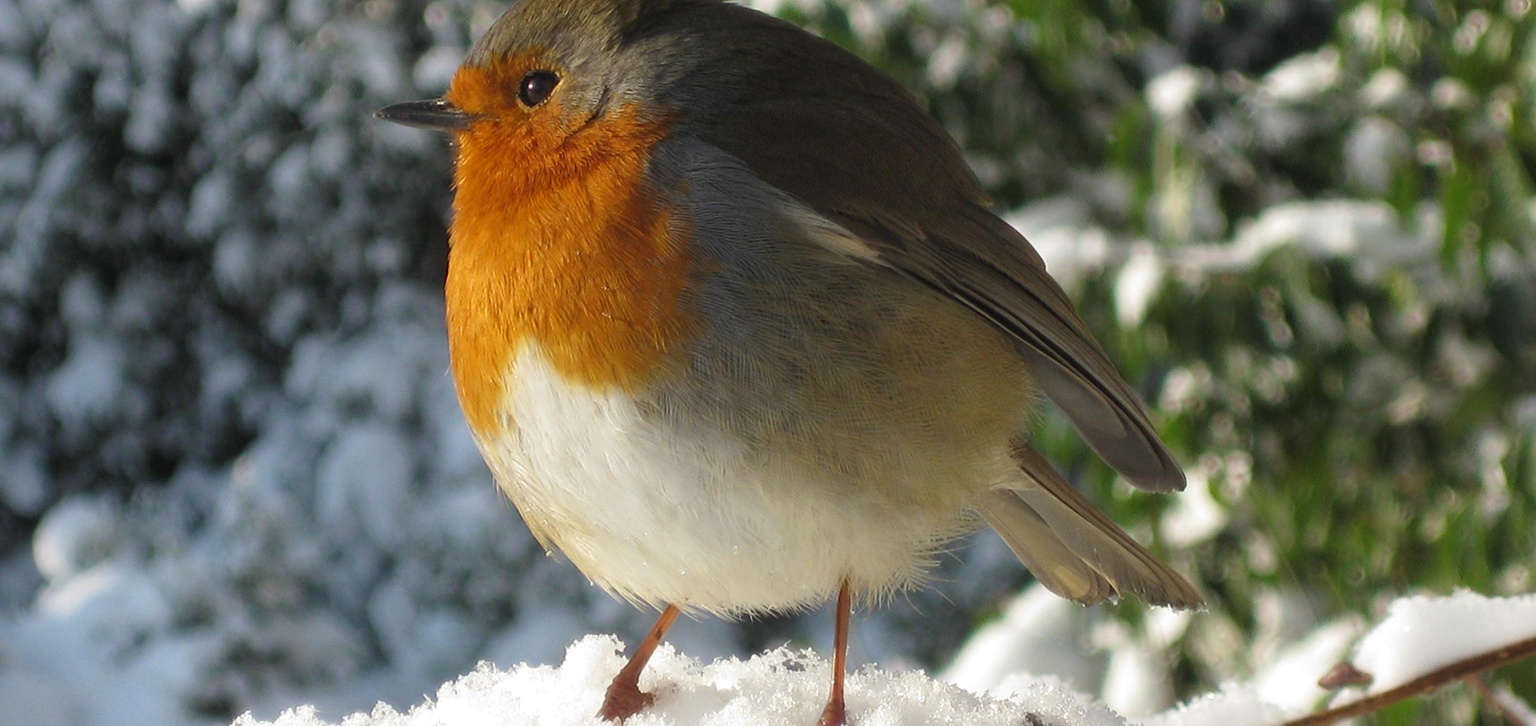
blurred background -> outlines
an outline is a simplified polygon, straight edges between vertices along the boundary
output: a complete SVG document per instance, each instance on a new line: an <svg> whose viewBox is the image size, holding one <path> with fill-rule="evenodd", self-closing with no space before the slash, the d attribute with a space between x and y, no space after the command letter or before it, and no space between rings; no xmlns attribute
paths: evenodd
<svg viewBox="0 0 1536 726"><path fill-rule="evenodd" d="M558 663L572 639L596 631L638 640L653 618L596 592L570 565L544 555L494 489L465 429L447 376L441 300L451 155L444 138L372 120L380 105L439 95L468 47L505 6L475 0L0 0L0 710L8 724L209 724L313 702L332 720L382 699L403 710L479 661ZM1030 237L1145 400L1190 473L1190 491L1171 497L1133 495L1053 412L1040 423L1039 447L1133 533L1190 576L1208 594L1209 610L1187 617L1127 604L1088 609L1030 600L1038 632L1029 662L1135 718L1239 679L1307 680L1272 667L1306 648L1344 658L1351 637L1394 596L1468 589L1494 595L1532 592L1536 552L1536 23L1529 0L1157 1L759 0L755 3L856 51L910 86L959 140L1002 213ZM944 555L939 586L856 617L855 661L943 670L974 629L995 620L1030 577L989 533ZM828 650L831 618L813 612L741 623L683 622L672 642L695 657L750 653L786 642ZM1369 717L1369 723L1500 723L1469 689L1455 687ZM1495 673L1528 702L1536 699L1536 664Z"/></svg>

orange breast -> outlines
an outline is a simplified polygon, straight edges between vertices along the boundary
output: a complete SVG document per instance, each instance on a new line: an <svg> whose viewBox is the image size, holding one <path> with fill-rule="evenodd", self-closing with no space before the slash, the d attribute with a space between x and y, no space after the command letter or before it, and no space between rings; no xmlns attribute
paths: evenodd
<svg viewBox="0 0 1536 726"><path fill-rule="evenodd" d="M451 363L460 401L471 427L483 436L502 432L507 423L502 417L511 357L527 343L535 343L564 378L590 386L629 390L645 382L693 326L681 303L692 265L666 201L643 183L650 148L665 135L665 121L625 108L587 124L573 134L555 133L553 113L542 119L517 108L506 114L487 118L460 135L446 300ZM484 108L495 93L496 73L461 70L448 97L467 109Z"/></svg>

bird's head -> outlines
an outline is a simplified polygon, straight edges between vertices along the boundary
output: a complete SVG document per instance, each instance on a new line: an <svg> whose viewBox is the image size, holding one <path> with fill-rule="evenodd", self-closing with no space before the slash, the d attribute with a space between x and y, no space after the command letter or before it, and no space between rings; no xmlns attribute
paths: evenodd
<svg viewBox="0 0 1536 726"><path fill-rule="evenodd" d="M450 132L461 137L491 137L531 155L550 152L595 123L619 113L660 115L663 108L647 95L647 74L635 72L645 62L624 51L626 40L646 20L674 4L672 0L520 0L504 13L473 47L452 80L449 90L442 98L396 104L378 111L379 118L411 126Z"/></svg>

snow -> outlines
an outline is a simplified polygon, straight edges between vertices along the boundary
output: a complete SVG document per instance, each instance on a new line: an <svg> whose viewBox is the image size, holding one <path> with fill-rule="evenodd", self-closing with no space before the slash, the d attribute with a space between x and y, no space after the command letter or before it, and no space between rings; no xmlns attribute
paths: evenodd
<svg viewBox="0 0 1536 726"><path fill-rule="evenodd" d="M1402 72L1394 68L1384 68L1375 72L1359 92L1360 100L1368 106L1374 108L1388 109L1404 104L1410 96L1410 82Z"/></svg>
<svg viewBox="0 0 1536 726"><path fill-rule="evenodd" d="M1166 667L1160 652L1186 628L1191 615L1157 610L1144 638L1131 638L1120 625L1113 628L1120 643L1110 651L1101 702L1086 694L1102 669L1103 658L1082 656L1092 612L1056 598L1037 585L1011 603L1000 620L980 629L940 679L918 671L893 671L871 666L856 669L847 681L850 718L861 726L912 724L1020 724L1034 714L1040 723L1067 726L1125 725L1127 713L1143 726L1264 726L1305 715L1330 694L1315 684L1359 634L1360 624L1350 618L1326 623L1276 653L1250 682L1231 682L1218 691L1166 710ZM402 713L388 704L334 720L311 705L288 709L271 722L244 715L233 726L391 726L497 724L568 726L602 723L594 716L610 680L626 660L624 645L614 636L584 635L567 648L561 666L516 665L503 670L488 662L439 688L435 697ZM826 697L831 665L814 651L778 648L746 658L723 657L706 664L664 643L641 676L641 689L656 692L656 703L626 723L726 726L756 724L804 726L813 723ZM1536 636L1536 596L1489 598L1465 592L1442 598L1412 597L1393 602L1388 617L1360 641L1354 665L1376 676L1369 692L1384 691L1446 664ZM580 626L552 610L537 619L557 630L576 631ZM503 642L509 648L526 634Z"/></svg>
<svg viewBox="0 0 1536 726"><path fill-rule="evenodd" d="M82 572L108 558L117 543L117 514L111 502L99 497L76 496L67 499L50 508L39 524L33 538L33 557L38 571L49 580L62 581Z"/></svg>
<svg viewBox="0 0 1536 726"><path fill-rule="evenodd" d="M524 614L529 621L538 623L538 627L523 627L507 629L493 638L485 649L486 660L509 667L521 663L558 663L569 645L589 632L587 624L574 612L557 604L540 604L535 605L536 610Z"/></svg>
<svg viewBox="0 0 1536 726"><path fill-rule="evenodd" d="M1371 116L1363 119L1351 130L1344 143L1344 152L1347 176L1364 190L1374 195L1384 196L1388 191L1394 175L1412 156L1411 141L1406 131L1399 125L1381 117Z"/></svg>
<svg viewBox="0 0 1536 726"><path fill-rule="evenodd" d="M1075 197L1059 196L1040 200L1007 214L1006 221L1027 238L1043 259L1049 272L1068 293L1077 290L1085 277L1102 269L1110 263L1115 248L1107 232L1090 224L1088 204Z"/></svg>
<svg viewBox="0 0 1536 726"><path fill-rule="evenodd" d="M126 382L127 356L115 339L93 336L78 339L65 361L49 378L46 389L47 398L55 414L66 427L77 429L92 424L104 422L119 409L119 398Z"/></svg>
<svg viewBox="0 0 1536 726"><path fill-rule="evenodd" d="M1159 74L1149 82L1145 91L1148 103L1152 110L1167 119L1177 119L1189 109L1197 98L1200 90L1212 84L1207 72L1190 66L1179 66Z"/></svg>
<svg viewBox="0 0 1536 726"><path fill-rule="evenodd" d="M9 708L6 715L9 726L70 726L84 720L79 699L64 686L54 680L29 671L24 671L13 668L0 676L0 704L26 704L27 708Z"/></svg>
<svg viewBox="0 0 1536 726"><path fill-rule="evenodd" d="M44 455L41 446L28 442L0 452L0 458L6 459L6 466L0 472L0 502L18 514L33 517L39 516L51 498L48 486Z"/></svg>
<svg viewBox="0 0 1536 726"><path fill-rule="evenodd" d="M1416 596L1398 599L1390 605L1386 619L1361 640L1351 662L1359 670L1372 676L1367 693L1378 693L1392 689L1450 663L1521 641L1536 638L1536 594L1513 597L1489 597L1467 591L1460 591L1445 597Z"/></svg>
<svg viewBox="0 0 1536 726"><path fill-rule="evenodd" d="M316 511L318 523L324 526L354 531L385 547L395 544L402 528L399 519L409 511L410 489L416 477L408 453L411 444L400 434L384 424L368 424L345 429L321 456L316 484Z"/></svg>
<svg viewBox="0 0 1536 726"><path fill-rule="evenodd" d="M1165 275L1164 264L1149 245L1138 245L1132 249L1129 258L1115 277L1114 292L1116 317L1122 328L1133 329L1139 327L1149 307L1161 290Z"/></svg>
<svg viewBox="0 0 1536 726"><path fill-rule="evenodd" d="M105 562L42 592L36 612L22 621L0 627L0 642L7 667L0 669L0 693L26 691L21 701L5 709L9 714L21 711L41 724L111 723L120 726L172 725L186 723L177 704L162 694L185 687L197 677L199 640L182 638L156 640L154 647L133 651L129 645L170 628L170 606L147 573L134 567Z"/></svg>
<svg viewBox="0 0 1536 726"><path fill-rule="evenodd" d="M246 716L235 721L235 726L319 726L339 723L348 726L509 725L570 726L603 724L596 715L608 682L625 661L623 644L611 636L586 636L569 647L559 667L519 665L504 671L487 664L439 689L435 698L402 713L387 705L334 721L310 708L293 708L269 723ZM631 726L705 724L712 726L803 726L814 723L827 697L831 664L813 652L779 648L745 659L721 659L706 665L663 644L651 661L639 685L656 693L655 704L626 722ZM902 724L1018 725L1034 714L1040 723L1080 726L1123 726L1124 720L1052 679L1008 680L1005 697L980 696L917 672L894 673L865 668L850 674L846 687L850 719L861 726L896 726Z"/></svg>
<svg viewBox="0 0 1536 726"><path fill-rule="evenodd" d="M1323 259L1343 258L1352 260L1362 276L1377 276L1385 269L1404 266L1431 258L1439 248L1440 230L1436 217L1427 211L1414 230L1407 229L1390 206L1378 201L1333 199L1329 200L1303 200L1276 204L1242 226L1233 240L1228 243L1189 246L1180 252L1180 263L1208 269L1247 268L1281 247L1294 247L1312 257Z"/></svg>
<svg viewBox="0 0 1536 726"><path fill-rule="evenodd" d="M1461 81L1454 79L1439 79L1431 86L1430 97L1434 105L1448 111L1465 110L1477 102L1474 93Z"/></svg>
<svg viewBox="0 0 1536 726"><path fill-rule="evenodd" d="M1092 622L1091 611L1058 597L1035 584L1011 601L1000 618L977 629L940 677L973 692L981 693L996 689L1016 674L1052 675L1074 690L1089 692L1097 689L1107 660L1102 653L1089 653L1089 632Z"/></svg>
<svg viewBox="0 0 1536 726"><path fill-rule="evenodd" d="M1172 700L1172 691L1166 675L1166 668L1160 653L1142 644L1128 644L1113 650L1105 677L1103 698L1106 705L1132 718L1148 716L1166 708Z"/></svg>
<svg viewBox="0 0 1536 726"><path fill-rule="evenodd" d="M1512 691L1508 684L1501 683L1491 689L1491 699L1507 716L1508 721L1519 724L1531 724L1536 723L1536 709L1522 699Z"/></svg>
<svg viewBox="0 0 1536 726"><path fill-rule="evenodd" d="M970 59L966 38L958 32L949 34L929 55L926 75L930 84L937 88L951 88L959 78Z"/></svg>
<svg viewBox="0 0 1536 726"><path fill-rule="evenodd" d="M1206 466L1199 465L1186 469L1187 487L1162 517L1164 536L1169 545L1180 550L1192 547L1217 535L1227 526L1230 518L1226 507L1213 497L1210 486L1210 474Z"/></svg>
<svg viewBox="0 0 1536 726"><path fill-rule="evenodd" d="M1324 674L1346 655L1362 629L1362 624L1350 617L1320 626L1300 640L1283 648L1266 668L1257 674L1253 681L1253 689L1256 696L1264 702L1277 705L1289 713L1298 713L1310 710L1331 694L1317 684L1320 674Z"/></svg>
<svg viewBox="0 0 1536 726"><path fill-rule="evenodd" d="M1140 630L1134 630L1119 622L1109 620L1096 627L1094 642L1111 655L1099 696L1106 705L1130 717L1143 717L1165 709L1173 704L1173 689L1171 669L1171 647L1187 630L1194 612L1156 608L1147 610Z"/></svg>
<svg viewBox="0 0 1536 726"><path fill-rule="evenodd" d="M1267 74L1261 81L1261 89L1274 99L1286 102L1297 102L1309 100L1333 88L1339 82L1342 72L1340 54L1335 48L1326 47L1318 51L1299 55L1286 61Z"/></svg>
<svg viewBox="0 0 1536 726"><path fill-rule="evenodd" d="M419 59L412 70L412 80L417 88L447 88L449 82L461 63L466 52L466 48L442 46L430 50Z"/></svg>
<svg viewBox="0 0 1536 726"><path fill-rule="evenodd" d="M1032 242L1050 271L1070 293L1087 274L1118 266L1115 282L1116 313L1122 325L1134 326L1143 316L1169 272L1163 268L1169 264L1188 269L1216 271L1251 268L1280 248L1294 248L1315 259L1349 259L1363 278L1374 279L1391 270L1430 261L1439 250L1442 224L1438 210L1427 205L1411 223L1405 223L1394 209L1380 201L1344 199L1299 200L1275 204L1241 224L1231 239L1170 249L1139 240L1114 240L1089 220L1089 211L1082 200L1056 197L1040 200L1008 215L1006 219ZM1368 153L1360 149L1353 172L1363 184L1385 183L1388 159L1374 158L1396 142L1380 138L1356 140L1371 147ZM1170 227L1203 233L1220 226L1215 219L1204 218L1190 199L1174 206L1189 219L1174 219ZM1197 197L1209 190L1196 182L1187 191ZM1379 124L1363 134L1389 134Z"/></svg>
<svg viewBox="0 0 1536 726"><path fill-rule="evenodd" d="M1204 696L1174 709L1140 720L1140 726L1270 726L1281 723L1289 717L1299 715L1267 702L1248 685L1230 684L1218 692Z"/></svg>

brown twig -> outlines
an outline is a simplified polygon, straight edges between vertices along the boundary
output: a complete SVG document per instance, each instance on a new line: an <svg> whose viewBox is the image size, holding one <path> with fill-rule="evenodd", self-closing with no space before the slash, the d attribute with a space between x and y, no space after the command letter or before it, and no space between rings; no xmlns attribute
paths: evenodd
<svg viewBox="0 0 1536 726"><path fill-rule="evenodd" d="M1536 654L1536 638L1531 638L1448 664L1404 684L1342 705L1286 722L1281 726L1325 726L1344 719L1375 711L1413 696L1423 694L1472 675L1506 665Z"/></svg>
<svg viewBox="0 0 1536 726"><path fill-rule="evenodd" d="M1508 697L1514 695L1507 691L1503 694L1497 692L1490 688L1481 676L1473 675L1464 680L1488 703L1491 708L1502 716L1504 720L1516 726L1536 726L1536 722L1530 718L1529 710L1519 708L1524 705L1515 698L1515 703L1511 703Z"/></svg>

